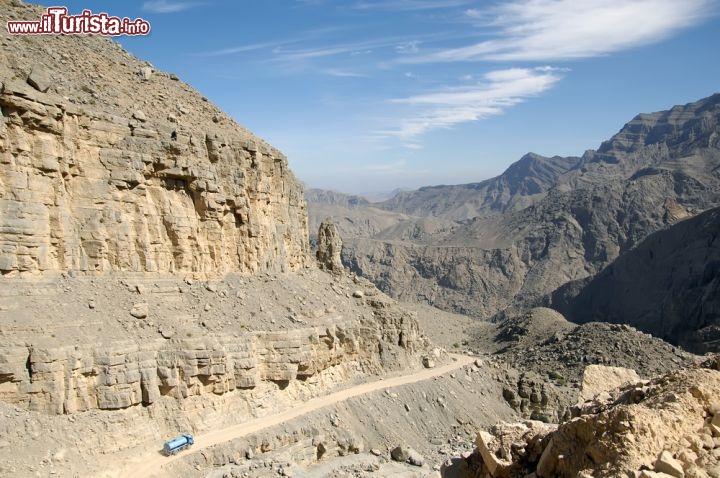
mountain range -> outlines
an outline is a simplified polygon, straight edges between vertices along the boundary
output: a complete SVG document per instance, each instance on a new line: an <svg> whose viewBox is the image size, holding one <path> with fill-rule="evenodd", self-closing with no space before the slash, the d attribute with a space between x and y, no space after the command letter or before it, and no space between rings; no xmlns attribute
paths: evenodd
<svg viewBox="0 0 720 478"><path fill-rule="evenodd" d="M400 193L388 201L372 204L357 204L352 208L331 206L308 197L310 218L322 209L322 216L332 216L338 224L344 241L343 260L349 269L372 280L381 289L400 300L425 302L440 308L485 319L501 319L506 311L557 303L570 320L630 320L606 317L600 312L576 314L595 292L585 291L582 299L574 299L592 279L621 257L639 248L647 237L720 205L720 93L698 101L655 113L637 115L613 137L579 157L543 157L530 152L497 177L478 183L450 186L434 186ZM659 320L657 310L640 321L630 321L675 342L680 341L681 330L661 332L651 324ZM685 234L704 234L690 223ZM592 291L609 287L594 285ZM698 319L695 329L706 322Z"/></svg>

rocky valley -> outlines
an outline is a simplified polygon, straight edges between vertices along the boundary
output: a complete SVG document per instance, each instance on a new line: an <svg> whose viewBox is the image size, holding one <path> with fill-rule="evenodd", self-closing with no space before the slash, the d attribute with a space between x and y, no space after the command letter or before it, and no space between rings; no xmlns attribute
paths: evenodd
<svg viewBox="0 0 720 478"><path fill-rule="evenodd" d="M381 290L401 300L422 302L447 310L484 319L497 319L539 305L557 308L573 321L604 320L632 324L675 343L696 343L697 351L712 350L717 316L712 305L717 275L712 265L717 247L713 230L715 215L709 212L705 220L682 221L720 205L720 94L696 102L658 113L638 115L611 139L580 157L546 158L529 153L498 177L476 184L422 188L380 203L345 205L312 202L321 196L309 196L310 217L333 216L343 236L343 262L349 269L373 281ZM648 300L639 296L640 285L618 267L642 250L651 258L665 237L660 260L669 261L668 254L680 261L696 262L676 282L698 284L691 296L684 291L671 294L683 298L657 309L644 311L640 320L587 305L592 290L603 289L604 297L625 314L633 314L609 287L637 286L627 292L646 308L660 299ZM711 300L694 316L692 330L668 327L658 330L662 315L690 306L696 296ZM652 289L664 296L673 265L666 262L662 267L666 278ZM658 280L659 269L644 276Z"/></svg>
<svg viewBox="0 0 720 478"><path fill-rule="evenodd" d="M115 41L95 35L13 35L0 33L0 382L0 475L16 477L399 477L720 476L720 367L717 357L695 355L718 350L717 216L720 205L720 95L635 119L597 150L568 158L527 155L497 178L470 185L425 187L376 204L357 196L302 188L283 153L250 132L179 78L131 55ZM0 23L40 17L44 9L15 0L0 0ZM167 457L162 444L183 433L195 436L192 447Z"/></svg>

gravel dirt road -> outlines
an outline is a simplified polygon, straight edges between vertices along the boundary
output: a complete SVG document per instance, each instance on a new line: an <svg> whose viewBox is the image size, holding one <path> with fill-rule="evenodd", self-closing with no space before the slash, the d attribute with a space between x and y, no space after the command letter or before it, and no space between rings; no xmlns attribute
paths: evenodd
<svg viewBox="0 0 720 478"><path fill-rule="evenodd" d="M164 466L191 453L197 453L202 450L233 439L253 434L270 427L292 420L310 412L332 405L357 396L380 390L418 382L442 375L472 363L475 357L453 354L451 363L434 368L424 369L416 373L408 375L383 379L359 385L324 396L312 399L296 407L272 415L254 419L244 423L196 436L194 446L190 449L173 456L167 457L160 454L160 443L157 450L146 454L131 463L127 463L120 473L121 477L133 478L140 476L144 477L163 476L162 470Z"/></svg>

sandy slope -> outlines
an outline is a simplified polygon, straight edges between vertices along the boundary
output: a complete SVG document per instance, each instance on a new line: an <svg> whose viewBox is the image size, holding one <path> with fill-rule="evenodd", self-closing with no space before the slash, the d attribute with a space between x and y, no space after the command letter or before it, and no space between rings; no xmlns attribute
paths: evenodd
<svg viewBox="0 0 720 478"><path fill-rule="evenodd" d="M169 457L162 456L158 450L148 453L132 463L127 464L119 476L131 478L141 476L146 477L161 476L163 466L183 457L191 452L196 453L203 449L237 438L252 434L262 430L294 419L310 412L341 402L350 398L379 390L418 382L442 375L471 363L474 359L469 356L453 355L453 362L446 365L430 369L424 369L416 373L409 375L378 380L373 382L363 384L325 396L312 399L294 408L272 415L251 420L247 422L201 435L195 436L195 444L190 451Z"/></svg>

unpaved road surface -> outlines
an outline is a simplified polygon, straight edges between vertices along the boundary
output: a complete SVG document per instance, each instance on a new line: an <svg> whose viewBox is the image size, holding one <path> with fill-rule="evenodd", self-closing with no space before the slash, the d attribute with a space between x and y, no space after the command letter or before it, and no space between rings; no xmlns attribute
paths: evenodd
<svg viewBox="0 0 720 478"><path fill-rule="evenodd" d="M189 453L196 453L203 449L237 438L253 434L270 427L278 425L327 406L332 405L357 396L385 389L418 382L439 376L474 362L474 357L452 354L453 362L435 368L425 369L413 374L383 379L359 385L324 396L314 398L295 407L272 415L250 420L244 423L196 436L194 446L189 450L167 458L154 451L139 458L136 462L127 464L120 475L128 478L162 476L162 467L178 459L185 457Z"/></svg>

